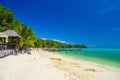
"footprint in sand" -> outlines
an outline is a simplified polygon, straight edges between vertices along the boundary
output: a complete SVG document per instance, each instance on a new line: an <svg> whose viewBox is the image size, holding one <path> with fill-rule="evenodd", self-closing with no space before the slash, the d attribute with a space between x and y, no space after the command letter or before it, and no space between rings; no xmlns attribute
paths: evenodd
<svg viewBox="0 0 120 80"><path fill-rule="evenodd" d="M65 74L65 80L78 80L80 79L75 76L70 74L69 74Z"/></svg>
<svg viewBox="0 0 120 80"><path fill-rule="evenodd" d="M37 58L32 58L35 60Z"/></svg>
<svg viewBox="0 0 120 80"><path fill-rule="evenodd" d="M80 64L76 63L70 63L73 67L77 67L80 68L81 67Z"/></svg>
<svg viewBox="0 0 120 80"><path fill-rule="evenodd" d="M89 69L83 69L86 71L96 72L96 70L91 68Z"/></svg>

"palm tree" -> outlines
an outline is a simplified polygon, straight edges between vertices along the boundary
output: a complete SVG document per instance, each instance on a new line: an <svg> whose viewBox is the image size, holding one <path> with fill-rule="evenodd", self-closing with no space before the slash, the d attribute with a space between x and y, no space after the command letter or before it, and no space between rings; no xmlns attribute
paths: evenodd
<svg viewBox="0 0 120 80"><path fill-rule="evenodd" d="M11 26L11 25L8 24L14 19L14 13L9 9L1 5L0 6L0 31L4 31L12 27Z"/></svg>
<svg viewBox="0 0 120 80"><path fill-rule="evenodd" d="M14 30L22 37L20 41L21 46L32 47L34 46L35 36L33 30L29 27L23 24L21 24L17 26L14 26Z"/></svg>

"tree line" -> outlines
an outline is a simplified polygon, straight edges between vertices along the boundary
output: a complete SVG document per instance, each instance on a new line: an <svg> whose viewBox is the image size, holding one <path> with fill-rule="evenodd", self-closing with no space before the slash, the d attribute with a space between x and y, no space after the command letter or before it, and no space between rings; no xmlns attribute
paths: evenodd
<svg viewBox="0 0 120 80"><path fill-rule="evenodd" d="M20 40L19 44L22 46L30 47L45 48L86 48L86 47L85 45L77 44L71 44L63 43L51 40L44 40L38 37L34 34L34 32L31 27L27 26L27 25L22 23L22 22L15 18L14 19L14 14L12 10L3 6L4 5L0 5L0 32L2 32L6 30L15 30L22 38Z"/></svg>

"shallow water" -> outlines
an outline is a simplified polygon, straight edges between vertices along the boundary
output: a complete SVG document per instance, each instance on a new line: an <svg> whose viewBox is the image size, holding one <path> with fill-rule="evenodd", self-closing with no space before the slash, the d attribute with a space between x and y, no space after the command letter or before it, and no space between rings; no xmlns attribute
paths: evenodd
<svg viewBox="0 0 120 80"><path fill-rule="evenodd" d="M79 59L83 59L95 62L103 64L108 65L115 67L119 67L120 69L120 48L87 48L83 49L80 50L78 49L67 50L69 49L61 51L60 54L61 54L73 57Z"/></svg>

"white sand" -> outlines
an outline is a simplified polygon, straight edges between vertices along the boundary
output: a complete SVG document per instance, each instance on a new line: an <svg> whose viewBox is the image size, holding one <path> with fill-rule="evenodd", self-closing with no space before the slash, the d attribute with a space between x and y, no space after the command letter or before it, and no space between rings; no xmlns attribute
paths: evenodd
<svg viewBox="0 0 120 80"><path fill-rule="evenodd" d="M38 51L32 51L32 53L31 55L25 54L19 54L18 56L16 55L11 55L7 57L0 59L0 80L120 80L120 70L118 69L109 68L102 65L97 64L90 62L82 60L79 61L67 58L60 55L55 54L51 52L48 52L40 50ZM52 59L50 58L59 58L62 60Z"/></svg>

